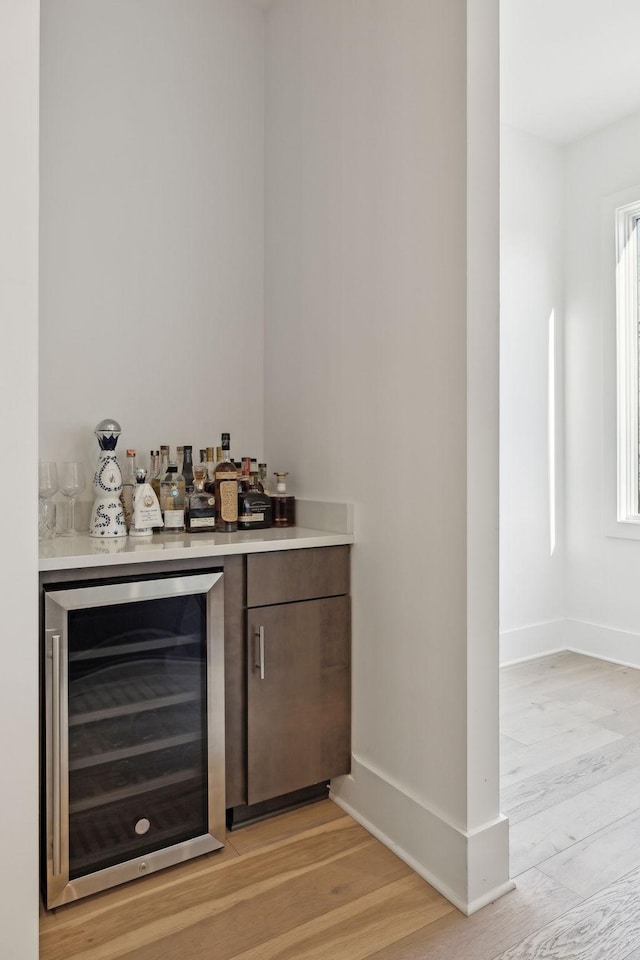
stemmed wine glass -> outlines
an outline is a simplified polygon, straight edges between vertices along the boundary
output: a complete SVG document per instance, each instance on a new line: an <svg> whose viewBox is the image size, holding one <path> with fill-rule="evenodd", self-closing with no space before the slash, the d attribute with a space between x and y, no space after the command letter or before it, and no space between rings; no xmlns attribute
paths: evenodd
<svg viewBox="0 0 640 960"><path fill-rule="evenodd" d="M38 526L39 532L39 539L46 540L53 538L55 534L55 505L50 501L58 489L58 475L56 462L51 461L39 460L39 522Z"/></svg>
<svg viewBox="0 0 640 960"><path fill-rule="evenodd" d="M75 505L76 498L81 494L85 487L84 467L82 463L78 461L67 461L62 464L60 484L60 491L69 501L69 521L68 526L63 535L68 536L73 536L77 534L74 521Z"/></svg>

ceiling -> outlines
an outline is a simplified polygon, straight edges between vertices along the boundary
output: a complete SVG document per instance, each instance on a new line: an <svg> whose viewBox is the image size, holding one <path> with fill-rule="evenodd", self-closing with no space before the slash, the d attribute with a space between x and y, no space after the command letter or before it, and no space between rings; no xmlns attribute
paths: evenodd
<svg viewBox="0 0 640 960"><path fill-rule="evenodd" d="M500 0L501 40L501 114L503 122L559 144L565 144L583 137L640 109L640 0Z"/></svg>

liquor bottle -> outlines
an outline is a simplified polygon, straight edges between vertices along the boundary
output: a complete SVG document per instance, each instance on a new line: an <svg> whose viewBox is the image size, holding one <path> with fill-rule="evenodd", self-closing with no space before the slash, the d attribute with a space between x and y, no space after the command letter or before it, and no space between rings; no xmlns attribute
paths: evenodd
<svg viewBox="0 0 640 960"><path fill-rule="evenodd" d="M222 433L222 441L221 460L215 466L214 476L215 518L216 530L222 532L236 532L238 525L238 474L237 469L229 454L230 446L230 437L229 433Z"/></svg>
<svg viewBox="0 0 640 960"><path fill-rule="evenodd" d="M161 487L161 483L163 478L167 473L170 456L170 449L169 445L160 445L160 456L158 471L150 476L150 483L161 507L162 512ZM154 527L154 532L161 532L162 526Z"/></svg>
<svg viewBox="0 0 640 960"><path fill-rule="evenodd" d="M267 478L267 463L258 463L258 481L259 485L265 493L271 494L272 492L271 486Z"/></svg>
<svg viewBox="0 0 640 960"><path fill-rule="evenodd" d="M215 530L215 498L213 494L204 490L206 471L204 462L193 466L194 483L192 492L187 495L186 530L191 533L211 531Z"/></svg>
<svg viewBox="0 0 640 960"><path fill-rule="evenodd" d="M240 494L249 490L250 486L250 457L243 457L241 462L239 478L238 479L238 489ZM238 466L237 462L235 466Z"/></svg>
<svg viewBox="0 0 640 960"><path fill-rule="evenodd" d="M147 482L152 483L153 478L159 476L160 464L160 455L159 451L150 450L150 464Z"/></svg>
<svg viewBox="0 0 640 960"><path fill-rule="evenodd" d="M185 488L184 477L178 471L177 463L173 461L168 464L167 472L161 482L161 497L160 502L164 520L164 527L166 532L185 531Z"/></svg>
<svg viewBox="0 0 640 960"><path fill-rule="evenodd" d="M214 479L214 472L216 463L214 447L212 446L206 448L206 467L207 475L205 483L209 482L213 483Z"/></svg>
<svg viewBox="0 0 640 960"><path fill-rule="evenodd" d="M126 461L125 468L123 472L122 487L120 498L123 506L126 526L128 531L131 527L133 491L136 485L136 449L126 449Z"/></svg>
<svg viewBox="0 0 640 960"><path fill-rule="evenodd" d="M178 472L182 473L183 468L184 450L184 446L180 445L176 447L176 463L178 468Z"/></svg>
<svg viewBox="0 0 640 960"><path fill-rule="evenodd" d="M137 468L136 473L137 485L133 492L132 505L132 520L129 532L130 537L150 537L155 527L162 523L160 509L158 501L151 485L146 478L146 472L144 468Z"/></svg>
<svg viewBox="0 0 640 960"><path fill-rule="evenodd" d="M157 470L151 470L150 481L156 495L160 502L160 489L161 481L168 469L169 455L170 449L168 445L161 445L160 449L158 466Z"/></svg>
<svg viewBox="0 0 640 960"><path fill-rule="evenodd" d="M295 497L291 494L287 492L286 483L287 472L276 472L276 492L270 496L273 512L273 526L286 527L295 525Z"/></svg>
<svg viewBox="0 0 640 960"><path fill-rule="evenodd" d="M115 420L105 419L97 425L94 432L100 447L99 459L94 477L93 486L95 496L90 521L89 536L98 539L127 537L127 532L123 508L119 497L122 486L122 476L115 449L122 428Z"/></svg>
<svg viewBox="0 0 640 960"><path fill-rule="evenodd" d="M268 528L272 526L272 507L271 498L261 490L256 479L249 477L247 488L240 491L238 497L238 529L244 530Z"/></svg>
<svg viewBox="0 0 640 960"><path fill-rule="evenodd" d="M182 472L185 482L185 488L187 493L193 489L194 476L193 471L192 445L185 445L183 448L183 463Z"/></svg>

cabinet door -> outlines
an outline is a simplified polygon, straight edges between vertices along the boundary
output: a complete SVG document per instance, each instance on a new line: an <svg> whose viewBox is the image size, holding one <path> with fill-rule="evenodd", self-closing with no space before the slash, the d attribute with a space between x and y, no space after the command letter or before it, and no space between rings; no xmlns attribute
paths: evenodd
<svg viewBox="0 0 640 960"><path fill-rule="evenodd" d="M308 786L349 771L350 765L350 597L335 597L252 609L248 610L248 802L252 804Z"/></svg>

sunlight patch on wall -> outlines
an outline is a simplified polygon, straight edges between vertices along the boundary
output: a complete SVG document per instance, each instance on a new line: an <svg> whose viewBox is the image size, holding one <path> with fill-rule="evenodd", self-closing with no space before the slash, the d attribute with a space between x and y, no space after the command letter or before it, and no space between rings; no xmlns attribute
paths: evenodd
<svg viewBox="0 0 640 960"><path fill-rule="evenodd" d="M548 470L549 492L549 521L550 555L553 556L556 545L556 386L555 325L555 310L552 309L548 323Z"/></svg>

